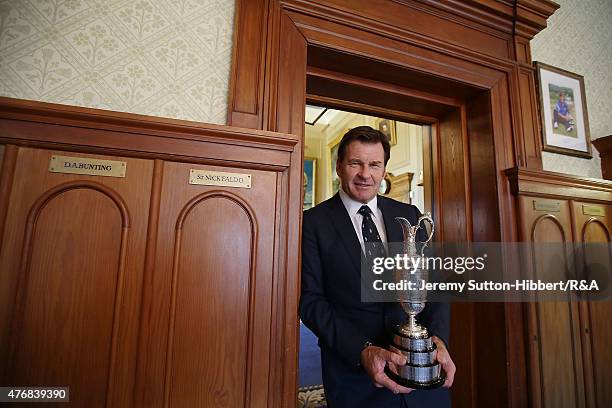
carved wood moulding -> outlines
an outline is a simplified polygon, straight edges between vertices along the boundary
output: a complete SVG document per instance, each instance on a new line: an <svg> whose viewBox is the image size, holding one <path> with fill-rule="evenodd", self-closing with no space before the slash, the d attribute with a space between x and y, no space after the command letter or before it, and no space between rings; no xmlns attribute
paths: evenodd
<svg viewBox="0 0 612 408"><path fill-rule="evenodd" d="M539 171L522 168L514 168L506 170L506 175L510 183L512 193L516 195L523 194L549 196L570 199L585 199L595 201L608 202L612 202L612 181L569 175L547 171Z"/></svg>

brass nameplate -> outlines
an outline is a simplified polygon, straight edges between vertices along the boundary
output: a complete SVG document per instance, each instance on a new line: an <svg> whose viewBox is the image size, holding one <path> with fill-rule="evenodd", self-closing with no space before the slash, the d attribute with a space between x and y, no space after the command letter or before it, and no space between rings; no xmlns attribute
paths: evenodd
<svg viewBox="0 0 612 408"><path fill-rule="evenodd" d="M537 200L533 200L533 202L534 210L538 211L555 212L559 212L560 210L560 203L558 202L543 201Z"/></svg>
<svg viewBox="0 0 612 408"><path fill-rule="evenodd" d="M126 162L77 157L61 156L53 155L50 160L49 169L50 172L58 173L75 174L111 177L125 178L127 165Z"/></svg>
<svg viewBox="0 0 612 408"><path fill-rule="evenodd" d="M189 184L196 185L207 185L231 187L244 188L251 188L251 174L232 173L203 170L190 169Z"/></svg>
<svg viewBox="0 0 612 408"><path fill-rule="evenodd" d="M605 210L603 207L595 205L591 205L583 204L582 207L583 213L584 215L601 216L605 216Z"/></svg>

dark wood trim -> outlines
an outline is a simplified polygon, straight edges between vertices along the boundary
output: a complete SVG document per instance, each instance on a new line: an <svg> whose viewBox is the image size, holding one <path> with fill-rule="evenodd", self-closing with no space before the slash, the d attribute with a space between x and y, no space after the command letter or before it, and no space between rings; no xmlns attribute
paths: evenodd
<svg viewBox="0 0 612 408"><path fill-rule="evenodd" d="M364 78L315 67L308 66L307 71L308 76L316 77L360 87L379 90L399 95L406 96L431 102L447 105L451 107L458 107L462 105L462 101L456 98L446 97L439 95L387 83Z"/></svg>
<svg viewBox="0 0 612 408"><path fill-rule="evenodd" d="M559 7L556 3L548 0L539 1L527 0L510 1L476 0L469 2L458 0L426 0L425 2L433 7L445 10L452 14L457 14L466 19L487 27L492 31L511 32L532 38L538 32L545 28L547 18L555 12ZM512 24L514 18L518 24Z"/></svg>
<svg viewBox="0 0 612 408"><path fill-rule="evenodd" d="M438 152L434 142L434 135L436 124L432 124L423 127L423 177L424 199L424 212L430 211L436 223L436 230L440 227L437 214L437 210L434 206L436 202L434 195L436 194L435 190L436 186L434 182L433 173L434 152L434 151ZM436 240L443 240L440 238L436 237ZM425 182L426 179L429 182Z"/></svg>
<svg viewBox="0 0 612 408"><path fill-rule="evenodd" d="M230 83L227 120L228 125L237 124L247 127L256 129L262 126L263 85L265 72L263 68L266 55L267 32L266 25L268 9L268 0L236 0L235 5L235 15L232 54L232 64L230 76ZM241 65L254 65L262 68L255 71L247 71L240 69ZM244 41L243 37L248 37L250 41ZM242 97L235 97L239 91ZM243 18L247 15L253 18Z"/></svg>
<svg viewBox="0 0 612 408"><path fill-rule="evenodd" d="M601 137L592 141L592 143L598 151L601 158L607 157L612 155L612 134L607 136Z"/></svg>
<svg viewBox="0 0 612 408"><path fill-rule="evenodd" d="M139 320L143 328L150 330L152 326L150 323L154 318L151 308L152 303L150 297L155 293L152 289L154 285L154 275L156 260L157 245L159 228L159 214L161 201L163 174L163 160L156 159L154 163L151 193L145 250L144 268L142 286L143 299L142 300ZM145 354L141 352L137 357L136 368L136 379L134 395L134 406L149 406L152 404L147 401L147 394L146 390L148 366L149 362ZM138 350L146 350L149 337L154 334L147 332L144 329L139 331L138 346ZM147 322L147 324L142 324L142 322Z"/></svg>
<svg viewBox="0 0 612 408"><path fill-rule="evenodd" d="M278 334L283 331L283 326L279 323L284 318L285 312L283 305L282 297L285 293L285 288L283 285L284 279L278 279L273 285L272 314L271 318L272 324ZM277 204L281 210L276 214L279 219L287 219L287 207L280 204L288 198L287 188L285 188L288 178L287 171L278 175L276 188L278 192L277 196L278 198ZM277 392L282 386L282 374L272 370L268 392L269 397L268 404L269 407L276 407L280 405L274 397ZM282 276L281 271L287 266L279 261L287 248L281 242L277 242L274 251L274 276ZM278 362L279 358L284 352L282 348L284 344L278 339L272 339L270 346L270 351L269 362L271 367L275 366L275 361ZM286 230L280 222L275 222L275 235L282 236Z"/></svg>
<svg viewBox="0 0 612 408"><path fill-rule="evenodd" d="M424 125L430 125L436 122L436 118L427 116L416 115L396 110L390 109L339 99L310 94L306 94L306 99L307 103L343 110L351 112L398 120L410 123Z"/></svg>
<svg viewBox="0 0 612 408"><path fill-rule="evenodd" d="M441 232L443 232L443 240L451 242L464 242L471 237L471 224L468 219L468 210L466 199L466 187L469 175L465 173L466 167L466 147L464 143L464 129L462 109L454 109L441 119L438 125L438 151L439 157L436 161L440 164L438 168L440 172L434 175L434 179L440 183L440 194L436 200L440 205L441 213L439 217L441 221Z"/></svg>
<svg viewBox="0 0 612 408"><path fill-rule="evenodd" d="M5 224L13 182L18 149L13 145L7 145L4 150L4 154L0 176L0 243L3 242L4 231L5 229Z"/></svg>
<svg viewBox="0 0 612 408"><path fill-rule="evenodd" d="M593 408L597 407L597 400L598 390L594 380L588 380L595 375L594 363L595 364L592 352L593 346L593 338L591 334L591 327L593 327L591 319L591 309L588 302L578 302L580 327L581 327L580 333L582 348L582 353L583 369L585 381L585 387L586 407Z"/></svg>
<svg viewBox="0 0 612 408"><path fill-rule="evenodd" d="M225 145L232 145L231 153L226 159L247 166L267 165L277 169L281 162L281 169L290 165L290 153L298 143L298 137L292 134L283 134L199 123L131 114L13 99L0 97L0 141L13 144L57 149L119 154L128 156L189 161L196 159L218 162L216 153ZM261 156L252 157L248 147L263 147ZM83 128L89 129L87 133L83 132Z"/></svg>
<svg viewBox="0 0 612 408"><path fill-rule="evenodd" d="M465 58L486 58L492 61L509 61L511 36L500 31L492 33L481 26L444 11L426 6L422 2L406 0L400 1L379 2L359 7L359 15L355 14L355 4L350 0L320 0L315 2L302 0L281 0L284 8L293 12L310 15L319 19L334 21L353 27L361 31L366 31L389 38L400 39L405 42L433 48L457 55L463 54ZM452 30L440 29L446 25L452 25ZM295 23L302 28L299 21ZM405 21L411 22L408 26Z"/></svg>
<svg viewBox="0 0 612 408"><path fill-rule="evenodd" d="M275 95L273 100L281 102L275 105L268 105L266 109L270 118L274 118L274 130L297 135L299 142L291 154L289 171L282 174L287 181L284 185L289 186L286 192L288 206L283 208L283 225L287 226L282 236L287 236L287 243L280 251L280 259L285 260L279 267L281 277L279 298L285 303L278 306L279 315L275 322L281 335L276 339L277 343L274 348L278 353L271 354L273 377L270 383L276 385L271 394L277 398L270 406L279 407L294 406L297 399L297 382L299 329L298 306L300 290L301 228L303 205L302 195L303 157L303 144L305 108L307 55L306 50L306 40L289 17L285 14L280 14L278 39L282 39L278 53L278 70L275 83L271 84L271 95Z"/></svg>
<svg viewBox="0 0 612 408"><path fill-rule="evenodd" d="M599 153L601 160L602 177L608 180L612 180L612 135L601 137L591 142Z"/></svg>
<svg viewBox="0 0 612 408"><path fill-rule="evenodd" d="M474 223L472 211L472 182L470 177L471 171L470 165L471 161L470 152L470 136L468 132L468 121L465 103L459 107L461 130L461 141L460 143L463 147L463 156L462 160L463 168L463 173L465 178L463 195L466 208L465 214L466 228L466 240L470 242L474 241ZM485 120L491 120L488 116ZM491 135L489 134L489 139L492 139ZM479 161L476 157L474 161ZM494 165L490 168L494 169Z"/></svg>
<svg viewBox="0 0 612 408"><path fill-rule="evenodd" d="M298 139L294 134L282 134L251 129L240 128L174 119L120 112L18 99L0 97L0 119L8 119L98 129L128 133L137 133L155 136L161 136L187 140L206 141L243 146L248 145L264 146L270 149L286 151L292 151ZM2 134L6 134L5 129L1 128Z"/></svg>
<svg viewBox="0 0 612 408"><path fill-rule="evenodd" d="M541 156L542 146L540 122L534 112L538 112L538 101L533 91L536 87L535 75L533 67L520 66L512 72L511 78L515 89L514 95L518 95L518 101L516 101L520 106L520 110L516 118L517 125L516 132L523 136L518 139L522 141L521 149L525 157L524 161L526 167L537 169L542 169L542 160ZM526 137L523 135L534 135L534 137Z"/></svg>
<svg viewBox="0 0 612 408"><path fill-rule="evenodd" d="M546 27L546 21L560 6L551 0L516 0L514 3L514 8L513 12L515 20L514 29L515 34L526 38L530 39Z"/></svg>
<svg viewBox="0 0 612 408"><path fill-rule="evenodd" d="M431 201L433 204L432 213L436 222L436 239L440 242L444 242L446 238L443 226L443 221L445 216L444 212L445 208L442 204L443 188L441 180L442 168L441 161L442 153L440 137L440 122L436 122L430 129L429 147L431 152L431 160L429 168L429 175L424 171L424 179L428 179L432 180L431 196Z"/></svg>
<svg viewBox="0 0 612 408"><path fill-rule="evenodd" d="M504 171L510 183L513 195L524 194L571 199L581 199L602 202L608 202L612 201L612 181L582 177L546 171L539 171L522 168L514 168Z"/></svg>

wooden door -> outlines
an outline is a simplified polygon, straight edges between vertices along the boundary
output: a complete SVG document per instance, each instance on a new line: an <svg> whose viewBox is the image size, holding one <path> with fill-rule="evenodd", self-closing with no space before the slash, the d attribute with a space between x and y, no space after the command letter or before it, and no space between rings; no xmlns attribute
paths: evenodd
<svg viewBox="0 0 612 408"><path fill-rule="evenodd" d="M142 359L147 361L141 390L142 406L187 407L219 407L268 406L270 360L279 357L271 355L270 344L276 211L279 205L277 172L272 171L165 162L163 168L154 276L147 290L144 307L146 318L143 334L146 346L142 349ZM250 174L251 188L242 188L192 185L188 182L191 169Z"/></svg>
<svg viewBox="0 0 612 408"><path fill-rule="evenodd" d="M530 379L532 399L534 406L549 407L581 407L585 405L585 401L582 366L582 353L580 337L580 322L578 306L576 302L563 302L541 301L528 305L529 359L528 372ZM523 240L539 244L572 242L572 231L569 201L526 196L520 196L519 201ZM532 254L533 278L547 280L550 271L565 270L567 263L573 261L564 255L552 257L550 251L541 251L535 244Z"/></svg>
<svg viewBox="0 0 612 408"><path fill-rule="evenodd" d="M151 188L153 162L147 160L45 150L21 147L10 151L16 153L14 170L0 257L0 344L2 384L16 386L69 386L71 404L78 407L131 406L134 381L143 265ZM93 159L120 160L127 164L127 176L123 178L54 173L49 171L50 158L53 154Z"/></svg>
<svg viewBox="0 0 612 408"><path fill-rule="evenodd" d="M586 394L588 405L592 407L612 407L612 389L609 385L610 367L612 367L612 354L609 349L612 342L612 302L602 301L580 302L581 331L583 342L583 353L585 365L585 380ZM574 201L572 205L572 212L574 223L575 241L587 243L609 243L612 212L612 205ZM597 261L601 266L589 272L601 283L609 285L612 280L612 265L608 246L593 245L584 247L585 261Z"/></svg>

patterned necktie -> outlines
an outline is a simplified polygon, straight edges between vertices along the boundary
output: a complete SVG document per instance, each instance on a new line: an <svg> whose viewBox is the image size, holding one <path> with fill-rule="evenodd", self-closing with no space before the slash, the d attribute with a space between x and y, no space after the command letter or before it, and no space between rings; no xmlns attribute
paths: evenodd
<svg viewBox="0 0 612 408"><path fill-rule="evenodd" d="M362 227L362 232L367 259L371 259L377 257L385 257L385 250L379 234L371 215L372 214L371 210L367 205L363 205L357 212L363 216ZM369 245L368 243L374 243Z"/></svg>

